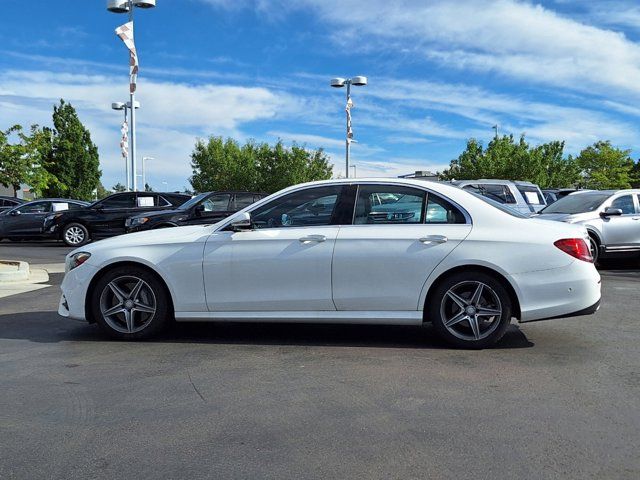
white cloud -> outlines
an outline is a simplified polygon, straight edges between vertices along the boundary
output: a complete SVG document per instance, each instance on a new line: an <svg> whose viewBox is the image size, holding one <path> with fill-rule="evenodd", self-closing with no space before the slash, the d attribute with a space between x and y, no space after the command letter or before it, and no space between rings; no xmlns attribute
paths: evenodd
<svg viewBox="0 0 640 480"><path fill-rule="evenodd" d="M241 127L249 122L273 118L286 108L286 100L278 93L265 88L206 84L198 86L145 80L139 96L142 106L138 113L138 159L145 155L156 157L157 161L149 165L151 180L167 180L169 188L182 188L191 172L189 159L196 137L211 134L239 136ZM126 79L104 75L86 75L40 71L9 70L0 74L0 125L19 123L27 126L33 123L50 125L52 106L62 97L77 108L80 118L91 131L92 138L99 148L105 185L110 186L123 178L123 166L119 151L119 130L122 119L121 114L110 109L111 102L122 97L122 92L126 92Z"/></svg>

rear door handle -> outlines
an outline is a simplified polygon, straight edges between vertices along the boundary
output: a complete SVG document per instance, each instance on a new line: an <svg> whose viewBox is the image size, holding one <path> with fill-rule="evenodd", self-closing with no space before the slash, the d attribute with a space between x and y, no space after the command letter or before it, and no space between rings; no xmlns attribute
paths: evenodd
<svg viewBox="0 0 640 480"><path fill-rule="evenodd" d="M313 243L320 243L325 241L326 237L323 235L310 235L303 237L299 238L299 241L304 244Z"/></svg>
<svg viewBox="0 0 640 480"><path fill-rule="evenodd" d="M444 243L448 241L448 237L441 235L429 235L431 236L427 236L420 238L419 237L419 241L424 244L429 244L431 243L436 244L440 244Z"/></svg>

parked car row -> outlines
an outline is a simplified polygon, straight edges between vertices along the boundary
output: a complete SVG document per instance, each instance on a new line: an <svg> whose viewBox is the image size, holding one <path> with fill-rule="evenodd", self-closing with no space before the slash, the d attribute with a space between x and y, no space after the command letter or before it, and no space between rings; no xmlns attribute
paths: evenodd
<svg viewBox="0 0 640 480"><path fill-rule="evenodd" d="M61 240L69 246L75 247L83 245L90 241L130 232L186 225L214 223L247 206L264 197L262 192L208 192L192 197L181 193L147 192L126 192L114 194L93 203L64 199L41 199L16 205L0 214L0 241L4 238L14 241L33 239L50 239Z"/></svg>

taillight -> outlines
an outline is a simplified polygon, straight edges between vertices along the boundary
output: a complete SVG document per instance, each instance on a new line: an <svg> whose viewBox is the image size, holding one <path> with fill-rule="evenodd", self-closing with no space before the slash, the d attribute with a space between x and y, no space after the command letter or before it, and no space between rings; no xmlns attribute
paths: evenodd
<svg viewBox="0 0 640 480"><path fill-rule="evenodd" d="M563 239L553 242L555 246L566 253L582 261L593 263L593 258L589 247L584 239L580 238L571 238L569 239Z"/></svg>

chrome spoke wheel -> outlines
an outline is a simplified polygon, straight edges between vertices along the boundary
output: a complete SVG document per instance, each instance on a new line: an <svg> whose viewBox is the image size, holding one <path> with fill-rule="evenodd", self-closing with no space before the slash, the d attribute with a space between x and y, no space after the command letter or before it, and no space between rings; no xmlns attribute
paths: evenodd
<svg viewBox="0 0 640 480"><path fill-rule="evenodd" d="M100 313L107 324L115 331L129 334L139 332L148 326L155 316L157 305L155 293L148 283L137 277L132 275L115 278L104 287L100 297Z"/></svg>
<svg viewBox="0 0 640 480"><path fill-rule="evenodd" d="M69 244L74 245L80 244L84 242L85 238L85 232L79 227L74 226L67 229L64 234L66 240Z"/></svg>
<svg viewBox="0 0 640 480"><path fill-rule="evenodd" d="M443 296L440 307L441 318L446 329L457 338L474 341L481 340L492 334L499 326L502 316L502 306L499 296L489 285L479 281L463 281L451 287Z"/></svg>

